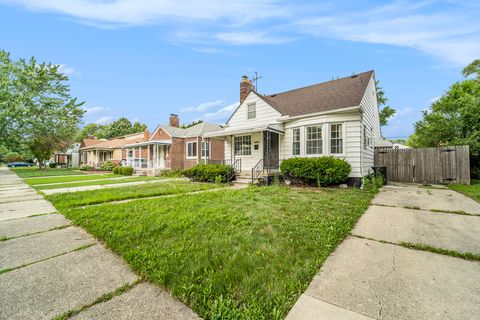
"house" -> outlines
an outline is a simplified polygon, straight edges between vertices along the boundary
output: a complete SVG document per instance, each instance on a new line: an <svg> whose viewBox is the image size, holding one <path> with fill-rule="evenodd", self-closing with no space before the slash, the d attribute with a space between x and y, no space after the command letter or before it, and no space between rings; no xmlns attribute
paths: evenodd
<svg viewBox="0 0 480 320"><path fill-rule="evenodd" d="M58 152L54 154L51 160L59 165L64 165L68 167L79 167L80 163L80 143L73 143L67 150L63 152Z"/></svg>
<svg viewBox="0 0 480 320"><path fill-rule="evenodd" d="M408 146L397 142L395 143L390 142L392 141L378 139L375 144L375 148L380 149L410 149L412 148Z"/></svg>
<svg viewBox="0 0 480 320"><path fill-rule="evenodd" d="M231 116L222 130L205 134L206 138L219 138L225 140L225 161L233 163L240 177L249 176L253 179L278 170L281 160L293 157L310 157L333 156L347 160L352 168L349 179L350 184L359 184L362 177L372 172L375 140L381 137L374 71L370 71L343 78L270 95L262 95L255 91L252 82L244 75L240 84L240 104Z"/></svg>
<svg viewBox="0 0 480 320"><path fill-rule="evenodd" d="M153 133L147 140L124 145L123 149L126 153L126 165L131 166L138 172L141 172L147 175L157 175L161 170L176 169L184 169L189 168L200 163L219 161L223 161L225 148L223 139L211 138L204 138L207 133L219 131L223 128L218 125L205 122L202 122L187 128L181 128L179 124L180 122L178 115L170 114L169 125L159 124Z"/></svg>
<svg viewBox="0 0 480 320"><path fill-rule="evenodd" d="M135 143L147 141L150 137L150 133L146 130L142 132L116 137L111 139L97 139L91 136L86 139L83 139L80 146L81 163L89 165L97 169L100 169L104 161L112 161L118 164L122 163L126 158L125 150L123 148L125 145Z"/></svg>

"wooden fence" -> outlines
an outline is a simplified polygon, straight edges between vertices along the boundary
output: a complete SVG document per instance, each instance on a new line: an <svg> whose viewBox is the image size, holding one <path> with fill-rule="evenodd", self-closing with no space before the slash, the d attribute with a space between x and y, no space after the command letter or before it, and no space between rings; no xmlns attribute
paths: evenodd
<svg viewBox="0 0 480 320"><path fill-rule="evenodd" d="M375 149L374 162L376 166L385 166L387 169L387 179L392 181L426 183L449 183L470 184L469 146L452 146L450 147L424 148L412 149L401 149L381 148Z"/></svg>

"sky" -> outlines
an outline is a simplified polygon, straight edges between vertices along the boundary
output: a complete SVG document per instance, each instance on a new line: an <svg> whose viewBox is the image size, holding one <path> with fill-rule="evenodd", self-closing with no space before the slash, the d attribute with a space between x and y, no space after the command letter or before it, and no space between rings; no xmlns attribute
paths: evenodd
<svg viewBox="0 0 480 320"><path fill-rule="evenodd" d="M168 123L169 113L177 113L184 124L198 119L221 124L225 122L238 105L240 76L259 74L257 91L263 94L272 94L373 69L389 100L389 105L398 112L381 131L386 138L403 138L413 133L415 121L421 118L421 114L455 82L461 80L463 67L480 56L480 1L348 1L212 0L199 1L191 0L176 1L166 0L0 0L0 49L10 52L13 59L34 57L38 60L60 65L60 70L68 76L72 95L85 102L84 123L108 123L120 117L144 123L152 130L160 123Z"/></svg>

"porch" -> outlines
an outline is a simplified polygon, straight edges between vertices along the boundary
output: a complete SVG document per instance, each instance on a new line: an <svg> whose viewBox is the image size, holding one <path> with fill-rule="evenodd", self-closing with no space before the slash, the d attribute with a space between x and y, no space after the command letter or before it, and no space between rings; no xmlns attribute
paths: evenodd
<svg viewBox="0 0 480 320"><path fill-rule="evenodd" d="M167 170L171 169L170 150L171 141L167 140L157 140L155 141L150 141L126 145L124 148L126 155L123 161L125 166L131 166L137 174L141 175L156 176L163 170Z"/></svg>

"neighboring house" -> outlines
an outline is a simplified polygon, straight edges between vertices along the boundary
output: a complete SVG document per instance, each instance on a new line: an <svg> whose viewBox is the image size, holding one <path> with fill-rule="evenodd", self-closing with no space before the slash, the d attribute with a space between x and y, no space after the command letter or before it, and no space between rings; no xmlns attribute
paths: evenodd
<svg viewBox="0 0 480 320"><path fill-rule="evenodd" d="M392 143L391 141L378 139L375 144L375 148L388 149L410 149L412 148L408 146L400 143Z"/></svg>
<svg viewBox="0 0 480 320"><path fill-rule="evenodd" d="M52 160L54 162L58 164L59 165L64 165L68 167L79 167L80 163L80 155L79 151L81 143L74 143L64 152L58 152L53 155Z"/></svg>
<svg viewBox="0 0 480 320"><path fill-rule="evenodd" d="M255 92L252 82L244 76L240 84L240 105L233 113L223 129L217 132L207 133L203 137L222 138L225 142L225 160L234 163L237 169L253 175L278 170L280 162L284 159L295 157L309 157L332 156L347 160L352 166L349 182L359 184L362 177L372 172L375 140L381 137L374 72L369 71L343 78L267 96Z"/></svg>
<svg viewBox="0 0 480 320"><path fill-rule="evenodd" d="M180 121L177 115L171 113L169 121L169 125L159 125L155 130L148 140L127 144L123 147L126 153L126 164L133 167L138 172L144 172L148 175L157 175L161 170L174 169L184 169L189 168L197 164L215 161L222 161L224 158L224 152L225 148L223 139L208 139L204 137L207 133L222 130L221 126L214 124L203 122L187 128L181 128L179 125Z"/></svg>
<svg viewBox="0 0 480 320"><path fill-rule="evenodd" d="M123 148L125 145L135 143L147 141L150 137L150 133L146 130L141 132L108 139L98 139L91 137L82 140L80 148L81 158L81 163L89 165L97 169L101 168L104 161L112 161L118 164L122 163L126 158L125 150ZM145 152L144 156L146 156Z"/></svg>

